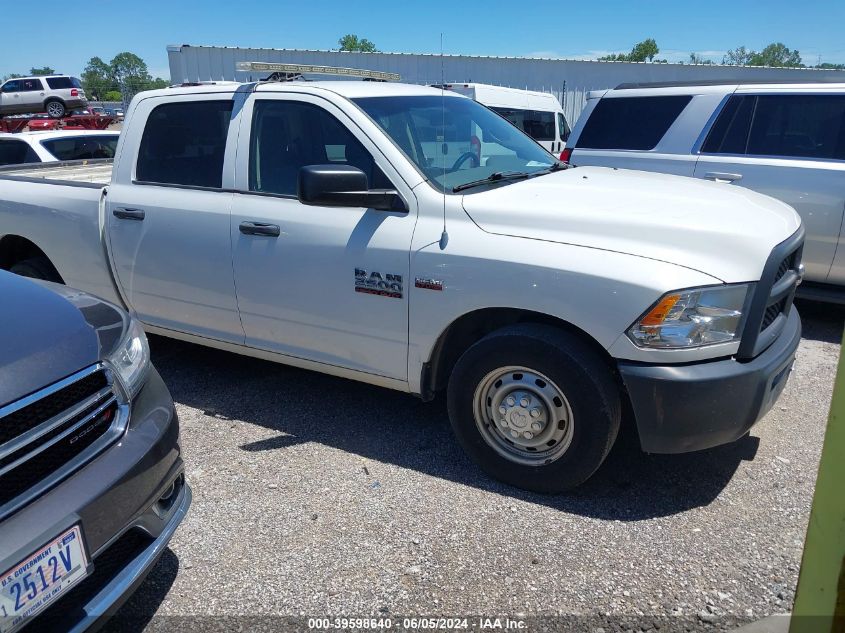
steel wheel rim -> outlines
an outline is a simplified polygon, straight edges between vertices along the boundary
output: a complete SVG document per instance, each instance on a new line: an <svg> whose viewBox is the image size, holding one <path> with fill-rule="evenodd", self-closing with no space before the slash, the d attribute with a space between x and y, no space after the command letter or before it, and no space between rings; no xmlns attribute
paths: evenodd
<svg viewBox="0 0 845 633"><path fill-rule="evenodd" d="M63 109L61 105L56 102L50 102L47 107L47 113L52 117L60 117L63 113Z"/></svg>
<svg viewBox="0 0 845 633"><path fill-rule="evenodd" d="M519 366L507 366L491 371L479 382L473 398L475 423L481 435L489 446L506 459L523 465L540 466L550 464L564 455L572 443L574 423L571 407L562 390L546 376L532 369Z"/></svg>

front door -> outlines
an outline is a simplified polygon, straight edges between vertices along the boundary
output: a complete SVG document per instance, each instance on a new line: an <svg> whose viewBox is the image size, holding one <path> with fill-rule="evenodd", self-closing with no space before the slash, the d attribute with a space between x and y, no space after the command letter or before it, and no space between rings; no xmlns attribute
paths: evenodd
<svg viewBox="0 0 845 633"><path fill-rule="evenodd" d="M231 238L239 309L248 345L304 359L401 380L407 379L409 252L416 216L416 199L373 144L337 107L318 97L291 94L261 97L247 103L242 119L235 193L231 221ZM360 168L367 174L370 188L397 188L410 207L409 213L387 212L369 209L310 206L301 204L296 197L298 172L302 165L342 163Z"/></svg>
<svg viewBox="0 0 845 633"><path fill-rule="evenodd" d="M136 121L148 116L142 138L126 138L127 147L140 147L136 165L125 156L116 167L118 184L110 186L107 197L106 216L112 258L119 283L128 302L144 323L230 342L243 343L243 333L238 316L232 270L229 221L232 199L231 187L232 159L225 157L229 132L233 156L237 125L229 123L233 116L233 99L213 95L189 96L183 100L175 99L154 107L156 99L142 100L135 112Z"/></svg>

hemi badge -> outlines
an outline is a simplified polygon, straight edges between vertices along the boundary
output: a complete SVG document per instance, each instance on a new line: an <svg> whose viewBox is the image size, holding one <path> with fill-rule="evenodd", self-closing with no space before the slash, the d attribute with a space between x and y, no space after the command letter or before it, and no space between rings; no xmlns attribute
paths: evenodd
<svg viewBox="0 0 845 633"><path fill-rule="evenodd" d="M415 287L419 288L439 291L443 291L443 282L435 279L416 277L415 280Z"/></svg>

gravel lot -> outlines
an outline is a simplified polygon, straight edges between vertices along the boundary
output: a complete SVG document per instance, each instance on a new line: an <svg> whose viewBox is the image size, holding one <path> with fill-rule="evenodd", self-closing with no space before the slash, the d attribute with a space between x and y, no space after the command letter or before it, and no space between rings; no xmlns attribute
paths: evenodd
<svg viewBox="0 0 845 633"><path fill-rule="evenodd" d="M574 494L550 497L523 492L489 480L465 457L452 438L443 399L427 405L407 395L162 338L152 338L153 358L178 404L188 479L194 491L194 506L158 566L120 614L134 618L133 629L174 628L175 615L356 615L360 616L443 615L590 615L576 630L650 628L693 630L724 627L791 609L838 354L844 311L841 307L801 303L805 332L791 380L774 410L746 438L732 445L684 456L648 456L640 453L632 433L625 433L598 474Z"/></svg>

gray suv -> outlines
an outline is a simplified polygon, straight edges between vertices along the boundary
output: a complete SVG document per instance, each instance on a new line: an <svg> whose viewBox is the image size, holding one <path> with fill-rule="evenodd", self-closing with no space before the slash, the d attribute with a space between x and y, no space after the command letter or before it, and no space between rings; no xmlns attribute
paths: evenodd
<svg viewBox="0 0 845 633"><path fill-rule="evenodd" d="M802 218L807 233L802 258L806 271L805 282L798 291L801 296L845 302L845 145L845 83L777 84L708 82L688 85L624 84L612 90L591 93L568 141L569 161L576 165L596 165L677 174L719 182L727 186L742 186L779 199L793 207Z"/></svg>
<svg viewBox="0 0 845 633"><path fill-rule="evenodd" d="M82 631L111 613L129 596L156 562L190 506L191 492L186 484L178 439L178 422L170 394L149 360L149 350L142 328L121 309L82 292L0 271L0 294L5 300L0 316L0 632L11 633L33 622L32 630Z"/></svg>
<svg viewBox="0 0 845 633"><path fill-rule="evenodd" d="M45 112L52 118L61 118L68 112L75 109L87 107L88 103L79 78L62 75L16 78L10 79L0 84L0 116L6 115Z"/></svg>

